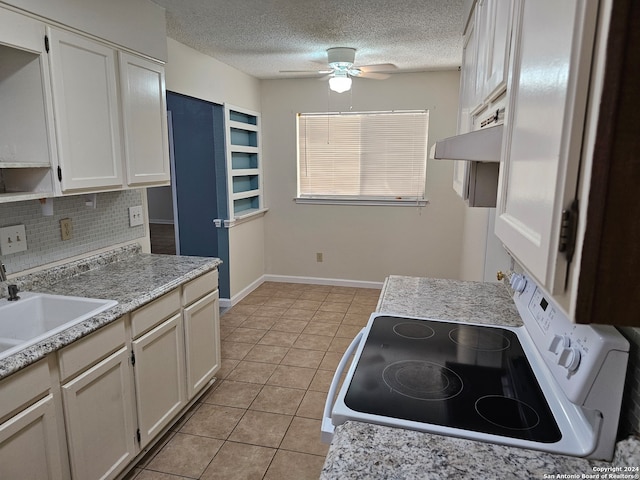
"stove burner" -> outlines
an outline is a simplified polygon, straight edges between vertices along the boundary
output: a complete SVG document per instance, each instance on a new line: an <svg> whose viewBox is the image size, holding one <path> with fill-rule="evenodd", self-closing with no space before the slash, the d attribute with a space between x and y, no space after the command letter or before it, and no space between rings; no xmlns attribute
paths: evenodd
<svg viewBox="0 0 640 480"><path fill-rule="evenodd" d="M495 332L488 328L469 326L464 326L449 331L449 337L453 342L464 347L482 351L493 352L504 351L510 347L510 340L500 332Z"/></svg>
<svg viewBox="0 0 640 480"><path fill-rule="evenodd" d="M446 400L454 397L462 391L463 385L462 379L452 370L432 362L415 360L393 362L384 368L382 374L385 384L391 389L402 395L419 400Z"/></svg>
<svg viewBox="0 0 640 480"><path fill-rule="evenodd" d="M399 323L393 326L393 331L398 335L405 338L416 339L427 339L435 335L435 331L430 327L423 323L409 322Z"/></svg>
<svg viewBox="0 0 640 480"><path fill-rule="evenodd" d="M475 408L477 413L485 420L493 424L506 429L515 430L528 430L537 426L540 422L540 418L535 410L527 404L519 400L509 397L493 395L488 395L480 398L475 402Z"/></svg>

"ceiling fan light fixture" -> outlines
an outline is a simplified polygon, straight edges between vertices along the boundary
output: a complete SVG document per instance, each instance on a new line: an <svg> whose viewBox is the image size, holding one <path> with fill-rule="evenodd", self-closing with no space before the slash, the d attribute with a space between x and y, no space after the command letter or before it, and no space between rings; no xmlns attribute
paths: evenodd
<svg viewBox="0 0 640 480"><path fill-rule="evenodd" d="M351 89L352 80L346 72L341 72L337 71L329 80L329 89L337 93L343 93Z"/></svg>

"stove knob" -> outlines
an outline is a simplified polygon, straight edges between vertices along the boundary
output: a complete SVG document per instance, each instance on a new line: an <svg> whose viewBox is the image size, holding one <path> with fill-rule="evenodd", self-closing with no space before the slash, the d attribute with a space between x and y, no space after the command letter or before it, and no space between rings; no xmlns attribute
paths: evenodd
<svg viewBox="0 0 640 480"><path fill-rule="evenodd" d="M511 278L510 280L510 284L514 291L518 293L519 293L523 292L527 284L526 280L524 276L520 274L514 273Z"/></svg>
<svg viewBox="0 0 640 480"><path fill-rule="evenodd" d="M561 335L555 334L549 346L548 351L549 351L556 355L558 354L563 350L569 347L571 342L569 337L565 335Z"/></svg>
<svg viewBox="0 0 640 480"><path fill-rule="evenodd" d="M569 347L562 350L558 359L558 364L564 367L571 373L575 372L578 368L581 359L581 355L580 350L574 347Z"/></svg>

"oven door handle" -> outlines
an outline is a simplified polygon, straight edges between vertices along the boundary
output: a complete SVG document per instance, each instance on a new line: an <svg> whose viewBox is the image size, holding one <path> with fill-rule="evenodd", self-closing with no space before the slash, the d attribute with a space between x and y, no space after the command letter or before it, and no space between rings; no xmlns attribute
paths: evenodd
<svg viewBox="0 0 640 480"><path fill-rule="evenodd" d="M358 346L364 334L365 329L363 328L354 338L341 359L334 374L325 403L321 428L321 438L322 442L330 444L333 437L334 429L335 428L331 420L331 414L337 389L340 381L340 378L351 356Z"/></svg>

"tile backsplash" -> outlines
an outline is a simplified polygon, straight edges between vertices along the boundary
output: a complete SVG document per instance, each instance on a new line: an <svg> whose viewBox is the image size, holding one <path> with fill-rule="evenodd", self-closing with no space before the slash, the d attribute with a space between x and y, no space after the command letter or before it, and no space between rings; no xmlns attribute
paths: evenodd
<svg viewBox="0 0 640 480"><path fill-rule="evenodd" d="M96 208L85 206L85 196L79 195L52 199L53 203L53 216L44 216L39 200L0 204L0 227L21 224L25 224L28 251L0 256L8 274L16 273L46 264L139 238L145 235L144 226L129 227L129 213L127 209L131 206L142 205L142 190L127 190L96 194ZM60 219L71 218L73 237L68 240L62 240L61 235Z"/></svg>

